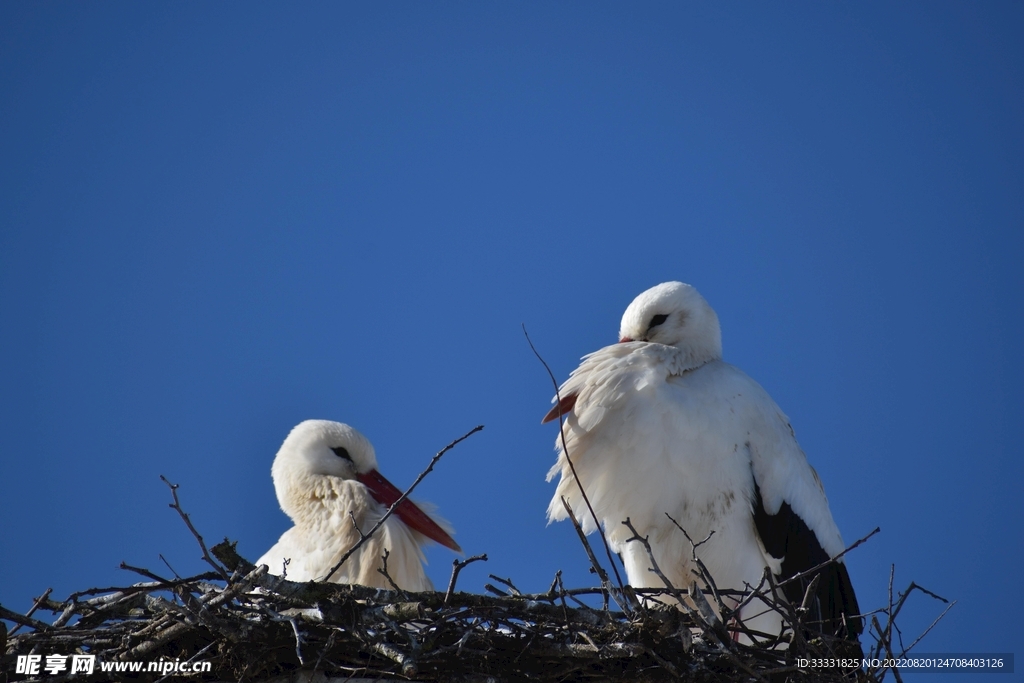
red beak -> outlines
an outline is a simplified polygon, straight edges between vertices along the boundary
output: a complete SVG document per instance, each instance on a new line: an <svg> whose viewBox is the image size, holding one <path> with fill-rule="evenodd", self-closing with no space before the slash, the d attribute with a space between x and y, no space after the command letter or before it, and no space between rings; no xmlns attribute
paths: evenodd
<svg viewBox="0 0 1024 683"><path fill-rule="evenodd" d="M619 341L619 343L623 343L635 341L633 339L626 337L622 337Z"/></svg>
<svg viewBox="0 0 1024 683"><path fill-rule="evenodd" d="M437 523L407 498L396 508L394 513L408 526L435 541L461 554L462 548ZM375 469L370 472L356 475L356 479L367 487L376 501L389 508L401 497L402 492Z"/></svg>
<svg viewBox="0 0 1024 683"><path fill-rule="evenodd" d="M577 398L577 394L569 394L562 397L560 402L551 409L542 419L542 424L556 419L561 415L566 415L572 410L575 405Z"/></svg>

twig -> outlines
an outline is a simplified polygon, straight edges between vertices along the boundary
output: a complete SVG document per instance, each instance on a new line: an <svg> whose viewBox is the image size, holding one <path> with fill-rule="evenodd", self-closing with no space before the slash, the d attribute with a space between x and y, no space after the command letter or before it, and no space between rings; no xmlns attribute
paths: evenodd
<svg viewBox="0 0 1024 683"><path fill-rule="evenodd" d="M559 432L562 449L581 494L592 517L605 549L609 561L616 577L616 581L620 591L624 586L601 523L594 510L588 496L578 475L566 444L563 414L559 410ZM544 367L554 387L557 405L561 405L560 387L552 371L546 362L534 346L527 332L524 323L522 329L530 347L534 354Z"/></svg>
<svg viewBox="0 0 1024 683"><path fill-rule="evenodd" d="M321 650L317 660L313 667L313 671L316 672L320 666L326 653L329 652L334 643L337 636L337 631L333 630L329 634L326 642Z"/></svg>
<svg viewBox="0 0 1024 683"><path fill-rule="evenodd" d="M348 514L350 518L353 529L356 531L360 538L360 541L364 541L366 539L366 535L362 531L358 525L357 521L354 515L354 511L350 510Z"/></svg>
<svg viewBox="0 0 1024 683"><path fill-rule="evenodd" d="M38 631L45 631L53 629L50 625L35 619L7 609L0 605L0 618L17 623L22 625L29 626Z"/></svg>
<svg viewBox="0 0 1024 683"><path fill-rule="evenodd" d="M157 582L152 584L146 583L136 584L132 586L122 588L118 587L93 588L73 593L64 601L65 603L77 601L81 597L89 595L95 595L103 593L116 593L118 598L148 589L153 586L159 586L164 587L163 583ZM221 575L211 572L205 573L184 579L167 582L169 586L201 580L219 579ZM102 596L102 600L109 602L112 599L110 595Z"/></svg>
<svg viewBox="0 0 1024 683"><path fill-rule="evenodd" d="M904 649L899 656L901 658L908 654L912 648L925 637L945 616L949 611L957 602L956 600L952 600L947 606L936 618L911 644L911 645Z"/></svg>
<svg viewBox="0 0 1024 683"><path fill-rule="evenodd" d="M790 583L814 574L845 555L865 542L880 531L880 527L876 527L874 530L851 545L835 556L809 569L789 577L784 580L779 582L777 586L782 587Z"/></svg>
<svg viewBox="0 0 1024 683"><path fill-rule="evenodd" d="M502 597L510 597L510 594L502 590L497 588L491 584L485 582L484 589L487 591L497 596Z"/></svg>
<svg viewBox="0 0 1024 683"><path fill-rule="evenodd" d="M209 552L202 537L193 525L188 514L181 508L177 492L179 484L173 484L165 477L161 473L160 478L170 488L173 498L173 503L168 506L176 510L200 545L203 553L203 559L217 571L225 581L229 581L229 576L224 568L216 562Z"/></svg>
<svg viewBox="0 0 1024 683"><path fill-rule="evenodd" d="M691 558L697 566L698 570L692 570L697 576L703 580L715 599L723 619L725 619L726 607L720 595L716 582L705 564L697 554L697 549L702 545L708 542L715 534L715 530L710 530L707 536L701 542L694 542L693 540L679 522L666 512L665 515L683 534L691 546Z"/></svg>
<svg viewBox="0 0 1024 683"><path fill-rule="evenodd" d="M217 645L217 641L213 641L198 651L183 663L188 664L193 662L212 648ZM154 683L161 683L171 678L173 674L169 674L156 680Z"/></svg>
<svg viewBox="0 0 1024 683"><path fill-rule="evenodd" d="M887 655L884 661L895 661L895 656L892 650L890 640L886 637L882 642ZM902 683L902 679L897 668L893 667L889 667L898 683ZM873 624L878 631L882 634L882 630L878 622L877 617L873 616L872 619Z"/></svg>
<svg viewBox="0 0 1024 683"><path fill-rule="evenodd" d="M555 590L559 583L560 578L563 570L557 570L555 575L550 586L548 593L552 602L554 602L554 598L556 595Z"/></svg>
<svg viewBox="0 0 1024 683"><path fill-rule="evenodd" d="M382 557L382 567L377 569L378 573L382 574L388 582L392 589L398 592L402 592L388 572L388 559L390 555L390 551L385 547Z"/></svg>
<svg viewBox="0 0 1024 683"><path fill-rule="evenodd" d="M473 434L482 430L485 426L479 425L447 445L433 457L427 467L394 503L388 509L372 528L369 532L362 536L341 558L321 582L329 582L331 578L345 562L350 557L383 525L401 503L405 501L411 493L433 468L443 455Z"/></svg>
<svg viewBox="0 0 1024 683"><path fill-rule="evenodd" d="M25 615L26 618L31 618L32 616L41 605L45 603L47 599L52 592L52 587L46 589L42 595L35 599L32 606ZM25 624L18 622L7 634L8 637L12 636Z"/></svg>
<svg viewBox="0 0 1024 683"><path fill-rule="evenodd" d="M447 604L454 593L456 583L459 575L463 568L472 563L478 561L488 561L487 554L481 554L469 558L463 561L457 559L453 560L453 569L449 584L444 599L444 603Z"/></svg>
<svg viewBox="0 0 1024 683"><path fill-rule="evenodd" d="M559 590L558 596L560 596L565 623L569 623L568 614L568 606L566 602L566 591L562 579L562 570L557 570L553 582L551 590L553 594L556 584ZM602 589L602 593L606 595L606 594Z"/></svg>
<svg viewBox="0 0 1024 683"><path fill-rule="evenodd" d="M805 644L799 616L795 607L782 595L773 573L767 566L764 575L770 587L772 599L770 602L762 599L762 602L782 616L785 623L789 626L793 633L793 642L798 648L802 648Z"/></svg>
<svg viewBox="0 0 1024 683"><path fill-rule="evenodd" d="M821 575L820 574L813 576L806 589L799 608L803 614L809 614L811 602L815 599L818 586L820 582Z"/></svg>
<svg viewBox="0 0 1024 683"><path fill-rule="evenodd" d="M371 646L375 651L389 659L398 665L401 669L403 675L409 677L414 676L417 671L415 660L391 645L384 643L375 643Z"/></svg>
<svg viewBox="0 0 1024 683"><path fill-rule="evenodd" d="M679 608L693 617L694 613L693 608L685 601L680 591L667 577L660 568L656 560L651 546L647 537L641 536L631 522L631 518L627 518L623 523L634 535L630 538L626 539L626 542L637 542L641 543L645 550L652 566L650 570L658 576L668 590L676 600L679 605Z"/></svg>
<svg viewBox="0 0 1024 683"><path fill-rule="evenodd" d="M305 661L302 655L301 646L304 641L299 630L297 622L297 618L293 617L288 620L292 627L295 638L295 652L301 666L305 666Z"/></svg>
<svg viewBox="0 0 1024 683"><path fill-rule="evenodd" d="M612 597L623 611L630 615L634 610L636 606L630 603L623 590L615 590L612 586L607 573L600 565L592 549L580 524L567 501L563 495L561 501L574 527L591 563L592 569L598 576L603 587Z"/></svg>
<svg viewBox="0 0 1024 683"><path fill-rule="evenodd" d="M162 554L158 554L159 557L172 573L176 579L181 579L180 575L176 572L167 559Z"/></svg>
<svg viewBox="0 0 1024 683"><path fill-rule="evenodd" d="M506 586L510 588L513 596L522 596L521 591L512 583L510 579L504 579L500 577L493 574L489 574L489 578L493 579Z"/></svg>
<svg viewBox="0 0 1024 683"><path fill-rule="evenodd" d="M161 645L187 632L192 626L187 623L177 623L162 631L149 640L138 645L124 654L120 659L125 660L140 659L154 650ZM216 607L231 600L238 594L248 590L258 579L267 573L266 565L261 565L248 574L243 580L233 586L229 586L221 593L210 596L208 600L200 599L209 608Z"/></svg>
<svg viewBox="0 0 1024 683"><path fill-rule="evenodd" d="M132 566L122 561L119 566L119 569L130 571L163 584L170 584L171 581L155 574L146 569Z"/></svg>

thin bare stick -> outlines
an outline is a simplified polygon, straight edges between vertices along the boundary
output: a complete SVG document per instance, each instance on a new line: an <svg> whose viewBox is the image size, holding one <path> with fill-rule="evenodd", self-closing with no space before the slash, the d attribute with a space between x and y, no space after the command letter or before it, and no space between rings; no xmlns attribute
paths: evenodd
<svg viewBox="0 0 1024 683"><path fill-rule="evenodd" d="M911 644L903 650L899 656L901 658L908 654L912 648L925 637L945 616L954 605L958 601L952 600L943 611Z"/></svg>
<svg viewBox="0 0 1024 683"><path fill-rule="evenodd" d="M487 554L481 554L469 558L463 561L457 559L453 560L453 569L449 584L444 599L444 604L448 603L454 593L456 582L461 570L471 563L478 561L488 561Z"/></svg>
<svg viewBox="0 0 1024 683"><path fill-rule="evenodd" d="M882 641L887 655L885 659L889 661L895 661L895 656L892 649L890 640L886 637ZM893 667L889 667L898 683L902 683L902 679L897 668ZM881 633L882 631L879 623L876 617L872 616L872 621L876 629Z"/></svg>
<svg viewBox="0 0 1024 683"><path fill-rule="evenodd" d="M352 526L359 536L361 541L365 540L366 536L362 531L359 526L354 515L354 511L350 510L348 514L350 518Z"/></svg>
<svg viewBox="0 0 1024 683"><path fill-rule="evenodd" d="M301 646L304 641L298 627L297 619L293 617L288 620L292 627L295 638L295 652L301 666L305 666L305 661L302 655Z"/></svg>
<svg viewBox="0 0 1024 683"><path fill-rule="evenodd" d="M389 508L373 527L351 548L346 552L321 582L328 582L349 557L353 555L387 520L401 503L405 501L411 493L433 468L443 455L473 434L482 430L485 426L479 425L447 445L433 457L427 467L405 491Z"/></svg>
<svg viewBox="0 0 1024 683"><path fill-rule="evenodd" d="M192 626L185 622L179 622L159 632L153 637L122 654L120 658L123 661L142 658L163 644L186 633ZM266 566L260 566L245 576L241 581L226 587L224 591L215 595L211 594L208 599L200 598L207 608L216 607L235 598L235 596L250 589L252 585L267 573Z"/></svg>
<svg viewBox="0 0 1024 683"><path fill-rule="evenodd" d="M765 576L770 587L772 599L770 603L767 603L775 612L781 615L785 622L791 629L793 633L792 637L793 643L798 649L804 647L804 641L803 632L800 626L800 619L798 614L794 605L790 603L780 594L780 590L771 571L766 571Z"/></svg>
<svg viewBox="0 0 1024 683"><path fill-rule="evenodd" d="M313 672L316 672L320 666L326 653L329 652L336 639L337 631L332 630L329 635L326 642L321 650L317 660L313 668Z"/></svg>
<svg viewBox="0 0 1024 683"><path fill-rule="evenodd" d="M50 625L35 619L7 609L0 605L0 618L33 628L38 631L46 631L52 628Z"/></svg>
<svg viewBox="0 0 1024 683"><path fill-rule="evenodd" d="M556 594L555 590L558 585L561 576L562 570L557 570L549 589L548 595L551 596L552 602Z"/></svg>
<svg viewBox="0 0 1024 683"><path fill-rule="evenodd" d="M484 589L490 593L500 597L511 597L510 594L496 587L489 583L484 584Z"/></svg>
<svg viewBox="0 0 1024 683"><path fill-rule="evenodd" d="M510 579L505 579L500 577L493 574L489 574L489 578L493 579L506 586L512 591L512 595L517 596L522 596L522 592L512 583Z"/></svg>
<svg viewBox="0 0 1024 683"><path fill-rule="evenodd" d="M51 586L40 596L36 598L32 606L25 615L26 618L31 618L32 616L37 610L47 599L53 590ZM7 633L8 637L12 636L20 629L23 624L22 623L18 623Z"/></svg>
<svg viewBox="0 0 1024 683"><path fill-rule="evenodd" d="M174 575L176 579L180 579L180 576L174 569L162 554L158 554L159 557L163 562L171 571Z"/></svg>
<svg viewBox="0 0 1024 683"><path fill-rule="evenodd" d="M229 577L225 569L213 559L208 550L202 537L193 525L187 513L181 508L177 492L179 484L173 484L164 476L160 474L160 479L170 488L173 498L173 503L168 506L175 509L186 524L188 528L198 542L202 550L204 560L214 568L221 576L223 580L228 581Z"/></svg>
<svg viewBox="0 0 1024 683"><path fill-rule="evenodd" d="M196 660L212 648L219 644L215 641L208 644L197 652L184 662L184 664L189 664ZM153 683L162 683L171 678L173 674L169 674L158 679Z"/></svg>
<svg viewBox="0 0 1024 683"><path fill-rule="evenodd" d="M620 591L625 587L622 580L600 521L597 516L574 466L567 447L564 428L564 417L560 410L559 415L559 431L562 448L571 471L600 536L617 581ZM551 369L532 343L524 323L522 328L531 350L544 367L554 387L557 405L561 405L560 387Z"/></svg>
<svg viewBox="0 0 1024 683"><path fill-rule="evenodd" d="M809 569L789 577L784 580L779 582L777 586L782 587L792 582L814 574L825 567L834 562L862 544L876 534L880 532L880 527L876 527L874 530L851 545L835 556Z"/></svg>
<svg viewBox="0 0 1024 683"><path fill-rule="evenodd" d="M562 496L561 501L584 547L592 566L592 571L597 574L605 591L610 594L622 610L628 614L635 610L635 605L631 604L624 590L620 589L616 590L611 584L608 574L600 565L587 539L586 535L566 499Z"/></svg>
<svg viewBox="0 0 1024 683"><path fill-rule="evenodd" d="M130 571L146 577L152 580L165 584L170 584L170 580L164 578L146 569L132 566L122 561L119 566L120 569Z"/></svg>
<svg viewBox="0 0 1024 683"><path fill-rule="evenodd" d="M679 522L666 512L665 515L683 534L691 546L691 558L697 566L698 570L691 570L696 575L703 580L715 599L724 620L727 609L720 595L716 582L705 564L697 554L697 548L706 543L715 535L713 528L701 542L694 542L693 540Z"/></svg>
<svg viewBox="0 0 1024 683"><path fill-rule="evenodd" d="M814 576L806 588L799 610L805 615L809 612L811 603L815 598L820 581L821 575L819 574Z"/></svg>
<svg viewBox="0 0 1024 683"><path fill-rule="evenodd" d="M634 535L630 538L626 539L626 542L638 542L642 544L646 552L652 567L649 569L658 576L664 584L667 590L671 593L678 603L680 609L694 617L695 613L692 607L684 601L682 594L678 588L674 586L660 568L654 557L653 551L647 537L641 536L632 524L629 517L623 523Z"/></svg>
<svg viewBox="0 0 1024 683"><path fill-rule="evenodd" d="M378 573L382 574L388 582L392 589L398 592L402 592L388 572L388 568L387 565L390 554L389 550L385 547L382 557L382 567L377 569Z"/></svg>

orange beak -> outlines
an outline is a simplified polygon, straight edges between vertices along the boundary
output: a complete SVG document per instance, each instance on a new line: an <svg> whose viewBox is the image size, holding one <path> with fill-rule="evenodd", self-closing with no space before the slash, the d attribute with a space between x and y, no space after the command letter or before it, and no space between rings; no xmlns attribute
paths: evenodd
<svg viewBox="0 0 1024 683"><path fill-rule="evenodd" d="M461 553L463 549L438 524L417 506L406 498L395 510L394 514L398 516L408 527L457 552ZM375 469L370 472L356 475L356 479L366 486L375 500L387 508L394 504L403 493Z"/></svg>

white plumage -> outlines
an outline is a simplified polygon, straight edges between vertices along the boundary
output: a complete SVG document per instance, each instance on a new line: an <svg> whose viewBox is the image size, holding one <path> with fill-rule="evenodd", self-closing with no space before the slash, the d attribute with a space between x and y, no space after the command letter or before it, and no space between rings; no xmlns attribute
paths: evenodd
<svg viewBox="0 0 1024 683"><path fill-rule="evenodd" d="M256 563L268 565L270 573L296 581L322 580L341 557L361 539L353 521L363 533L367 534L402 493L378 472L374 448L364 436L348 425L324 420L308 420L295 427L281 446L272 466L272 475L279 504L295 524ZM332 577L331 582L390 588L384 576L378 572L385 549L389 550L388 573L402 589L416 591L431 590L434 586L424 572L422 547L430 538L461 553L445 522L433 519L407 499Z"/></svg>
<svg viewBox="0 0 1024 683"><path fill-rule="evenodd" d="M693 286L669 281L638 295L623 314L619 343L588 354L559 391L561 400L545 418L545 422L565 414L565 443L576 470L613 548L622 555L630 583L637 587L662 587L641 544L625 542L632 535L622 522L629 518L639 533L648 537L659 566L677 587L686 589L695 578L691 570L691 545L665 514L673 516L696 543L713 531L715 535L697 550L719 588L741 590L758 584L767 565L779 577L793 576L841 552L844 547L818 476L799 447L788 420L764 389L739 369L721 361L721 335L717 315ZM823 630L854 635L860 631L857 603L842 560L822 573L816 603ZM596 528L574 480L560 438L556 442L559 458L547 477L562 476L548 509L549 522L566 518L560 498L565 497L588 533ZM779 635L782 619L756 600L745 607L739 617L751 630ZM804 588L793 584L786 593L790 600L801 598Z"/></svg>

